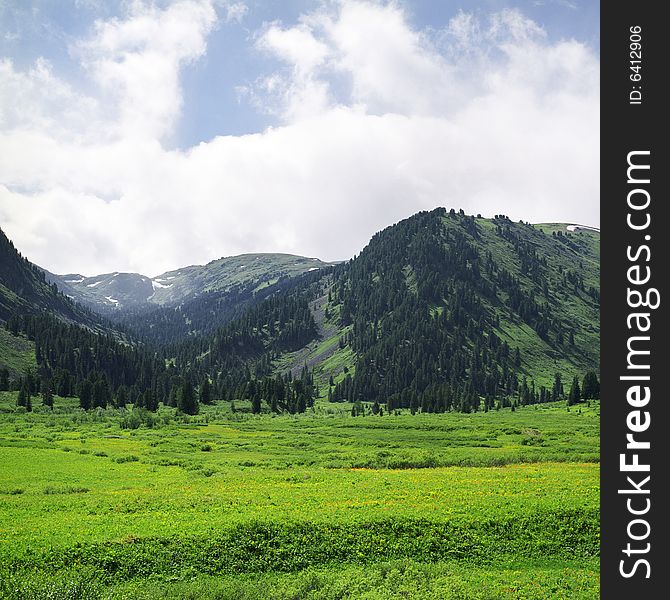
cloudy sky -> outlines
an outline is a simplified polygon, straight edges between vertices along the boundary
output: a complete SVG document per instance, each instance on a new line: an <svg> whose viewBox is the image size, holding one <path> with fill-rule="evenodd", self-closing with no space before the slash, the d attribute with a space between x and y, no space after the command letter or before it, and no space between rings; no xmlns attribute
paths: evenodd
<svg viewBox="0 0 670 600"><path fill-rule="evenodd" d="M152 276L169 269L245 252L289 252L331 260L346 259L359 251L376 231L419 210L445 206L490 216L500 213L532 222L562 221L599 225L599 2L590 0L400 0L393 2L370 0L0 0L0 226L30 260L54 272L96 273L127 270Z"/></svg>

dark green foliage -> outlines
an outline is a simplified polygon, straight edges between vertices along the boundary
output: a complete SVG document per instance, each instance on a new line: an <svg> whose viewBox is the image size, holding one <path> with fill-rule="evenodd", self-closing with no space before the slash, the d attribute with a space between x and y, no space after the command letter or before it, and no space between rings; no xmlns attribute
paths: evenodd
<svg viewBox="0 0 670 600"><path fill-rule="evenodd" d="M149 411L154 412L158 409L159 402L156 396L151 389L147 389L140 394L137 399L137 403L138 407L143 408ZM194 413L188 413L191 414L196 414Z"/></svg>
<svg viewBox="0 0 670 600"><path fill-rule="evenodd" d="M115 406L121 408L125 407L129 400L129 395L128 388L123 385L117 389L116 393L115 402Z"/></svg>
<svg viewBox="0 0 670 600"><path fill-rule="evenodd" d="M79 401L80 407L86 410L90 409L92 406L92 397L93 385L89 379L83 380L78 387L78 391Z"/></svg>
<svg viewBox="0 0 670 600"><path fill-rule="evenodd" d="M45 377L42 381L41 388L42 404L50 408L53 408L53 398L52 383L49 378Z"/></svg>
<svg viewBox="0 0 670 600"><path fill-rule="evenodd" d="M31 398L31 391L30 387L25 380L24 380L20 388L17 398L17 406L24 407L29 413L32 409Z"/></svg>
<svg viewBox="0 0 670 600"><path fill-rule="evenodd" d="M149 405L156 407L160 401L166 401L176 372L174 366L165 366L165 361L141 346L125 344L114 332L98 333L74 324L67 324L47 314L37 316L26 314L10 318L7 325L23 333L40 348L38 364L40 369L55 373L55 385L59 396L71 396L78 391L81 407L86 409L110 405L113 397L123 385L126 389L136 388L139 395L149 390L154 398Z"/></svg>
<svg viewBox="0 0 670 600"><path fill-rule="evenodd" d="M177 392L177 408L185 414L193 415L197 414L199 409L198 405L198 401L196 398L195 392L189 378L185 376Z"/></svg>
<svg viewBox="0 0 670 600"><path fill-rule="evenodd" d="M0 371L0 391L5 391L9 390L9 370L3 367Z"/></svg>
<svg viewBox="0 0 670 600"><path fill-rule="evenodd" d="M555 375L554 382L552 389L551 396L551 401L556 401L562 399L564 396L564 391L561 374L557 372Z"/></svg>
<svg viewBox="0 0 670 600"><path fill-rule="evenodd" d="M571 387L568 397L568 405L573 405L579 402L581 398L581 392L579 384L579 380L577 376L574 376Z"/></svg>
<svg viewBox="0 0 670 600"><path fill-rule="evenodd" d="M57 371L55 388L59 396L64 397L70 397L75 395L75 387L73 378L69 371L64 369L58 369Z"/></svg>
<svg viewBox="0 0 670 600"><path fill-rule="evenodd" d="M99 407L104 408L112 404L112 393L106 377L102 375L94 381L92 388L91 403L93 409Z"/></svg>
<svg viewBox="0 0 670 600"><path fill-rule="evenodd" d="M600 399L600 383L598 379L597 375L594 371L590 371L585 374L583 381L582 388L582 397L585 399Z"/></svg>
<svg viewBox="0 0 670 600"><path fill-rule="evenodd" d="M203 381L200 387L199 396L199 401L203 404L207 405L211 404L212 400L211 393L211 385L210 381L207 376Z"/></svg>

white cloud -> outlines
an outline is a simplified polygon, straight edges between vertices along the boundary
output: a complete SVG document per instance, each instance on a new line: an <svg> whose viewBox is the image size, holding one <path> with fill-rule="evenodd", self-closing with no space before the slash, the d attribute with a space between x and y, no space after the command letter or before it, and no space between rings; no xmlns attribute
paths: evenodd
<svg viewBox="0 0 670 600"><path fill-rule="evenodd" d="M146 136L159 139L170 133L180 112L182 99L179 78L181 68L205 54L206 38L216 21L216 12L210 1L179 0L163 10L137 2L132 5L130 16L124 20L96 21L93 35L75 46L73 50L98 84L105 97L117 105L122 136Z"/></svg>
<svg viewBox="0 0 670 600"><path fill-rule="evenodd" d="M248 6L242 2L229 2L225 0L221 0L219 4L225 11L226 15L225 19L227 23L241 23L248 12Z"/></svg>
<svg viewBox="0 0 670 600"><path fill-rule="evenodd" d="M483 20L462 12L439 34L414 31L397 4L344 0L303 16L295 26L269 23L255 36L255 47L280 61L284 68L260 78L248 96L279 116L281 125L253 135L218 137L183 151L169 150L165 144L181 113L180 72L206 52L207 35L217 26L217 19L230 20L230 4L201 0L179 0L162 9L135 1L127 17L97 23L90 37L77 44L74 51L98 88L92 97L60 80L45 60L22 72L6 59L0 63L0 223L23 253L52 271L87 273L136 270L152 276L168 269L242 252L282 251L342 260L359 251L373 232L416 211L442 205L490 215L502 212L529 221L560 220L598 224L599 109L598 58L591 49L571 39L553 43L539 26L516 11L503 11Z"/></svg>

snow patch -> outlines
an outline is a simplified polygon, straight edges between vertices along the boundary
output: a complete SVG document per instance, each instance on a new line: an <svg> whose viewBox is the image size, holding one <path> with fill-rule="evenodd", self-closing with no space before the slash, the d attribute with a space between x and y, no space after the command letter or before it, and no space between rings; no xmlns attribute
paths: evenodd
<svg viewBox="0 0 670 600"><path fill-rule="evenodd" d="M601 230L598 228L590 226L578 225L569 225L566 227L567 231L573 232L582 230L593 231L599 232Z"/></svg>
<svg viewBox="0 0 670 600"><path fill-rule="evenodd" d="M79 283L83 282L85 278L83 277L79 279L69 280L65 280L65 283Z"/></svg>
<svg viewBox="0 0 670 600"><path fill-rule="evenodd" d="M95 282L91 284L87 284L87 286L85 287L91 288L95 287L104 282L102 281L104 280L100 280L100 281Z"/></svg>
<svg viewBox="0 0 670 600"><path fill-rule="evenodd" d="M151 282L154 290L161 288L168 288L172 287L173 284L163 284L161 283L157 280L152 280Z"/></svg>
<svg viewBox="0 0 670 600"><path fill-rule="evenodd" d="M110 296L106 296L108 297L105 297L107 301L111 302L109 303L113 303L116 305L120 304L119 303L119 301Z"/></svg>
<svg viewBox="0 0 670 600"><path fill-rule="evenodd" d="M311 267L313 268L309 268L308 271L313 271L318 270L321 268L319 267Z"/></svg>

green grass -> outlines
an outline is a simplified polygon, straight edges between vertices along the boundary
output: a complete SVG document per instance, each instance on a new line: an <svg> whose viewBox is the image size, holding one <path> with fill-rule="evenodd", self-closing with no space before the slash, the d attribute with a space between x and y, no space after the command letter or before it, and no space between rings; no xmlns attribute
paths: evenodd
<svg viewBox="0 0 670 600"><path fill-rule="evenodd" d="M24 374L31 370L36 373L37 365L35 355L35 348L34 343L21 336L14 336L3 327L0 326L0 368L7 368L13 375Z"/></svg>
<svg viewBox="0 0 670 600"><path fill-rule="evenodd" d="M362 566L348 565L326 568L309 568L297 573L275 573L174 577L167 580L139 579L106 586L103 574L91 569L66 569L54 577L45 577L40 571L20 574L8 573L0 581L0 593L8 600L29 600L48 597L54 599L89 598L158 600L192 598L219 600L261 600L269 598L276 600L396 600L411 598L426 600L462 599L487 600L498 598L509 600L563 598L573 600L585 600L599 597L599 565L597 559L584 559L577 561L529 561L477 567L446 561L426 563L405 559Z"/></svg>
<svg viewBox="0 0 670 600"><path fill-rule="evenodd" d="M15 393L0 393L0 578L0 597L107 598L402 598L596 598L598 593L599 493L599 402L567 409L564 403L472 414L359 416L330 416L327 406L302 416L255 416L231 411L227 404L207 407L194 419L165 408L137 429L121 428L131 411L103 410L87 414L76 408L76 399L56 398L54 412L40 406L32 413L15 411Z"/></svg>

